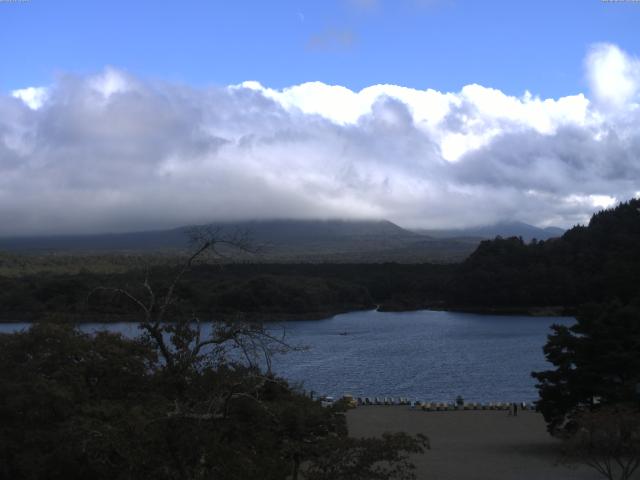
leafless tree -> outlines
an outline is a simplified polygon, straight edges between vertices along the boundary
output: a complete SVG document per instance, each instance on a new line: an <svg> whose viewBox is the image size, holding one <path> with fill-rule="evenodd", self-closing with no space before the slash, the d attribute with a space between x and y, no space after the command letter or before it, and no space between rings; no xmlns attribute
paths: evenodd
<svg viewBox="0 0 640 480"><path fill-rule="evenodd" d="M102 290L125 298L137 307L142 315L139 327L153 343L168 369L181 369L196 366L202 354L206 350L209 356L225 357L231 349L239 350L247 365L253 367L263 360L268 373L271 373L271 354L292 348L285 342L285 331L278 335L267 332L260 324L244 322L238 319L218 321L213 323L211 334L203 339L200 319L196 311L187 317L169 318L171 310L180 300L176 290L185 277L198 262L205 261L221 262L229 256L229 252L241 252L245 254L257 255L261 253L262 248L254 244L246 231L236 230L228 234L222 227L203 226L190 229L188 233L192 251L181 264L177 266L176 273L161 292L152 285L147 267L141 286L136 292L129 288L99 287L93 290L89 296Z"/></svg>
<svg viewBox="0 0 640 480"><path fill-rule="evenodd" d="M578 461L596 470L604 477L610 480L629 480L640 465L640 412L637 406L628 406L613 405L601 407L597 410L582 413L575 418L576 429L575 433L566 439L566 450L568 461Z"/></svg>

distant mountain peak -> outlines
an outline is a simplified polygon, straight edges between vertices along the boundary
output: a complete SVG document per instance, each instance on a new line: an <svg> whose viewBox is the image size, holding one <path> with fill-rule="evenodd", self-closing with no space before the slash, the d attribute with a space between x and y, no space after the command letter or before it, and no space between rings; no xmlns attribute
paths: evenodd
<svg viewBox="0 0 640 480"><path fill-rule="evenodd" d="M545 240L560 236L566 231L558 227L549 227L541 228L519 221L514 221L504 220L490 225L457 229L440 229L418 230L417 233L429 236L435 238L476 238L491 239L498 236L503 237L521 237L526 241L531 241L532 239Z"/></svg>

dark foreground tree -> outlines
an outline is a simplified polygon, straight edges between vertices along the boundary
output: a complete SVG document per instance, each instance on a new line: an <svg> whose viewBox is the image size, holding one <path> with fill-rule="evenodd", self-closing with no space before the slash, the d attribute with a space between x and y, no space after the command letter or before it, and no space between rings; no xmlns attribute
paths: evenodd
<svg viewBox="0 0 640 480"><path fill-rule="evenodd" d="M637 301L626 305L615 302L605 305L586 306L577 318L577 323L570 327L554 325L544 348L546 358L555 366L554 370L532 373L533 377L537 379L540 396L538 407L545 417L550 432L571 431L573 416L600 405L638 403L638 388L640 384L640 305Z"/></svg>
<svg viewBox="0 0 640 480"><path fill-rule="evenodd" d="M193 260L216 243L207 240L178 272L172 283L160 289L145 278L140 290L109 289L138 305L143 315L140 326L143 335L133 340L111 333L86 334L66 324L34 324L28 331L0 335L0 479L31 479L149 479L166 480L212 479L233 480L307 478L331 480L365 478L404 479L415 478L406 454L422 452L426 446L425 438L400 434L376 440L348 439L344 413L338 408L324 408L269 372L269 352L286 344L259 326L240 323L216 323L206 336L197 317L180 315L186 311L177 294L181 278L189 272ZM331 459L332 469L326 470L327 459Z"/></svg>
<svg viewBox="0 0 640 480"><path fill-rule="evenodd" d="M113 333L84 334L68 325L39 324L22 333L0 335L0 478L5 479L284 479L301 473L301 478L328 479L376 478L395 479L413 478L411 465L403 454L422 452L425 445L424 439L401 434L377 440L348 439L344 414L336 409L327 409L291 388L286 382L216 353L207 354L190 368L170 369L146 341L126 339ZM366 476L369 471L387 472L376 476Z"/></svg>
<svg viewBox="0 0 640 480"><path fill-rule="evenodd" d="M640 306L637 301L626 305L615 302L604 305L594 305L585 307L577 318L577 323L570 327L555 325L544 349L547 359L555 366L554 370L532 373L538 381L540 397L537 406L544 416L550 433L564 439L569 459L575 459L590 466L611 480L615 478L628 479L640 464Z"/></svg>
<svg viewBox="0 0 640 480"><path fill-rule="evenodd" d="M423 453L424 449L429 447L428 438L422 435L413 438L401 433L392 434L386 433L380 438L355 439L344 436L336 436L320 445L316 450L304 475L305 480L325 480L332 479L355 480L383 480L392 478L406 480L415 478L414 473L415 468L408 458L410 454Z"/></svg>
<svg viewBox="0 0 640 480"><path fill-rule="evenodd" d="M571 461L577 460L593 468L608 480L629 480L640 466L640 414L637 408L615 405L581 413L575 417L576 432L569 436L565 443L567 458Z"/></svg>

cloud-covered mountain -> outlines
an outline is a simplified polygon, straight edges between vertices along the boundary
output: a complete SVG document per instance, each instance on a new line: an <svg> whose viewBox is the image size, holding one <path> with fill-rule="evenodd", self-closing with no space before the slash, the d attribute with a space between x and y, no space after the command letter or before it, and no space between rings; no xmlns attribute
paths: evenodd
<svg viewBox="0 0 640 480"><path fill-rule="evenodd" d="M15 235L136 231L218 220L293 218L386 218L411 228L454 228L495 223L505 218L517 218L531 224L568 226L585 221L594 210L637 195L640 178L640 108L639 103L640 69L638 60L611 44L593 46L584 62L591 93L545 100L527 93L517 98L480 85L468 85L458 92L413 89L392 85L377 85L355 92L343 87L311 82L276 91L251 81L236 86L199 88L137 78L112 67L94 75L61 75L52 86L28 88L0 96L0 236Z"/></svg>
<svg viewBox="0 0 640 480"><path fill-rule="evenodd" d="M104 234L41 236L0 238L0 249L23 251L44 250L137 250L192 249L193 235L202 232L206 235L210 232L218 239L237 239L248 242L252 248L261 247L280 252L293 249L307 251L317 245L323 249L332 249L348 251L362 243L373 242L377 248L405 245L407 241L416 241L421 240L419 236L388 221L306 220L285 219L233 222L181 227L172 229Z"/></svg>
<svg viewBox="0 0 640 480"><path fill-rule="evenodd" d="M225 238L247 240L252 252L245 253L235 249L225 249L223 243L219 248L224 253L236 259L255 261L348 262L386 262L458 261L467 257L477 246L478 241L432 239L404 229L391 222L382 220L288 220L235 221L203 226L214 232L219 239ZM162 252L189 251L193 249L189 234L202 229L201 225L173 229L109 234L45 236L0 238L0 250L27 253L55 252L74 253L129 252Z"/></svg>

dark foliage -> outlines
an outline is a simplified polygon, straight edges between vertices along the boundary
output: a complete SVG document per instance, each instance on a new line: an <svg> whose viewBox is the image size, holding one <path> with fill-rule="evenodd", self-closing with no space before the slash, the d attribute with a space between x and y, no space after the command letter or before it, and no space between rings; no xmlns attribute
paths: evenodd
<svg viewBox="0 0 640 480"><path fill-rule="evenodd" d="M350 310L373 308L377 304L382 310L406 310L437 307L510 313L552 307L557 311L573 312L583 303L608 301L616 298L626 303L637 295L640 282L640 200L635 199L594 215L587 227L574 227L560 238L526 243L520 238L499 238L482 242L474 253L464 262L456 265L379 263L373 264L283 263L234 263L224 265L197 264L179 286L184 311L195 311L203 316L243 314L290 318L319 317ZM132 316L137 313L132 303L105 296L95 296L87 303L87 295L97 286L140 285L147 275L158 285L166 285L174 271L172 267L158 262L147 268L138 263L117 273L32 274L0 278L0 318L34 320L53 317L84 319Z"/></svg>
<svg viewBox="0 0 640 480"><path fill-rule="evenodd" d="M307 316L324 316L345 311L372 308L377 304L389 309L401 310L442 304L450 267L445 265L355 264L230 264L223 267L212 265L196 265L179 286L180 308L190 313L194 311L204 316L235 314L261 314L263 318L286 316L300 318ZM103 319L129 317L136 320L137 308L129 302L106 293L88 298L90 292L99 286L139 288L147 275L158 288L169 283L175 270L169 267L156 266L150 269L134 268L126 272L110 274L82 273L67 275L44 274L15 277L0 277L0 318L15 320L37 320L55 318L84 320L99 317Z"/></svg>
<svg viewBox="0 0 640 480"><path fill-rule="evenodd" d="M575 417L576 432L565 441L565 448L569 464L578 461L592 468L608 480L630 480L640 465L640 410L635 406L607 405L595 410L582 412Z"/></svg>
<svg viewBox="0 0 640 480"><path fill-rule="evenodd" d="M112 333L83 334L69 325L35 324L26 332L0 335L0 478L9 480L32 479L284 479L307 468L318 479L351 479L348 460L338 460L334 466L340 473L330 478L319 471L324 458L337 458L345 445L363 458L360 463L364 469L388 469L388 475L371 478L397 479L413 478L405 453L422 451L424 440L401 434L380 440L348 440L344 415L337 410L325 408L289 387L284 381L262 373L255 368L232 361L217 348L198 356L181 356L193 343L189 334L174 328L170 348L173 362L163 362L151 336L130 341ZM216 348L251 332L235 326L217 331L213 338Z"/></svg>
<svg viewBox="0 0 640 480"><path fill-rule="evenodd" d="M382 480L393 478L400 480L406 480L414 478L414 466L409 460L409 454L421 453L430 446L427 437L420 435L415 439L404 434L392 434L388 433L379 438L353 439L345 436L341 437L337 436L326 442L315 453L305 474L307 480L339 479L350 480Z"/></svg>
<svg viewBox="0 0 640 480"><path fill-rule="evenodd" d="M626 305L615 302L602 306L585 306L572 327L555 325L544 349L546 357L555 366L554 370L532 373L537 380L541 399L537 406L543 414L552 433L572 433L575 429L575 417L586 411L608 405L635 404L640 406L640 303L636 301Z"/></svg>
<svg viewBox="0 0 640 480"><path fill-rule="evenodd" d="M624 302L628 302L637 295L640 282L640 199L633 199L612 209L602 211L594 215L587 227L577 226L566 232L562 237L545 241L533 241L527 245L521 238L497 238L491 241L484 241L470 257L460 265L453 277L447 300L450 305L505 307L554 306L576 307L587 302L600 302L617 298Z"/></svg>

